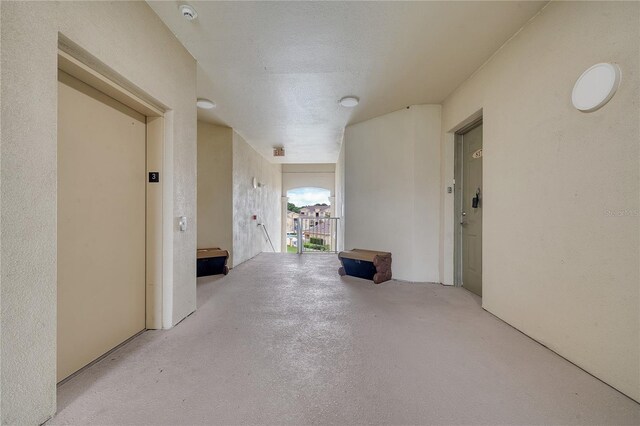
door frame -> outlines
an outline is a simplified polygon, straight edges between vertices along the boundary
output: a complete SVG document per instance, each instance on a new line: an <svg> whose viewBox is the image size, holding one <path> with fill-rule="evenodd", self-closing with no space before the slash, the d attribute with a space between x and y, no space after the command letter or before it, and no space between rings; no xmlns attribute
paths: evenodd
<svg viewBox="0 0 640 426"><path fill-rule="evenodd" d="M150 171L159 172L161 178L159 183L146 183L146 207L145 288L145 329L163 329L165 313L163 291L167 284L165 270L164 240L166 236L163 208L164 180L168 179L163 169L165 138L165 109L155 103L143 99L94 69L71 53L69 46L62 39L58 51L58 69L70 75L142 114L146 117L146 177Z"/></svg>
<svg viewBox="0 0 640 426"><path fill-rule="evenodd" d="M454 226L453 274L454 286L458 287L462 287L462 228L460 225L460 219L462 216L463 176L463 165L462 161L463 157L463 135L483 124L483 118L481 114L479 117L475 117L471 122L466 124L454 132L454 189L453 193L454 197L454 207L453 212L454 216L453 220Z"/></svg>

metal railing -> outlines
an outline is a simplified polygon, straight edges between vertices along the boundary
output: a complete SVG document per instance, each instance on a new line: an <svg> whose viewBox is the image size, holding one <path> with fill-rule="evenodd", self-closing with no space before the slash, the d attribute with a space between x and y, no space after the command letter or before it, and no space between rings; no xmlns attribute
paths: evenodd
<svg viewBox="0 0 640 426"><path fill-rule="evenodd" d="M273 244L269 234L265 225L261 223L259 223L258 226L262 228L265 234L266 238L270 245L274 253L276 252L275 248Z"/></svg>
<svg viewBox="0 0 640 426"><path fill-rule="evenodd" d="M338 222L339 218L325 217L301 217L294 219L295 239L291 238L292 245L297 246L297 253L337 253Z"/></svg>

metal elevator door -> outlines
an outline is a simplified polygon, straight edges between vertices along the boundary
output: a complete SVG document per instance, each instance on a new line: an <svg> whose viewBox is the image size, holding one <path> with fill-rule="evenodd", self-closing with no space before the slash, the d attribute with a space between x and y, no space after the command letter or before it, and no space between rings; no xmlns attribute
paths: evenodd
<svg viewBox="0 0 640 426"><path fill-rule="evenodd" d="M62 380L145 328L145 235L146 213L145 189L146 157L146 117L69 75L59 70L58 87L58 168L57 264L58 270L57 303L57 381Z"/></svg>

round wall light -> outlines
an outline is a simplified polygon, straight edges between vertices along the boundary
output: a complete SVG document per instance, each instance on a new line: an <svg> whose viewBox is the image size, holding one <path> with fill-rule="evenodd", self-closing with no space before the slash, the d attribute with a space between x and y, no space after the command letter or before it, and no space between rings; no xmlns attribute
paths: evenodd
<svg viewBox="0 0 640 426"><path fill-rule="evenodd" d="M344 107L348 107L349 108L357 106L359 102L358 98L354 96L346 96L339 100L339 104Z"/></svg>
<svg viewBox="0 0 640 426"><path fill-rule="evenodd" d="M186 19L190 21L192 21L196 19L198 15L195 9L191 6L187 4L181 4L179 8L181 15Z"/></svg>
<svg viewBox="0 0 640 426"><path fill-rule="evenodd" d="M211 109L215 107L216 105L214 102L207 99L202 98L198 98L196 104L198 108L203 109Z"/></svg>
<svg viewBox="0 0 640 426"><path fill-rule="evenodd" d="M606 104L615 94L619 86L621 79L621 71L617 64L607 63L600 63L590 67L579 77L574 86L572 94L572 102L575 108L583 112L592 112L597 110Z"/></svg>

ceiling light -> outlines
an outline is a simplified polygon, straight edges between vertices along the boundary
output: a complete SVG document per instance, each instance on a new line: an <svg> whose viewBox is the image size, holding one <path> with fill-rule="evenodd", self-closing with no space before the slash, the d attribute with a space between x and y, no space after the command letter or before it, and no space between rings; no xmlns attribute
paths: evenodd
<svg viewBox="0 0 640 426"><path fill-rule="evenodd" d="M207 99L202 98L198 98L196 103L198 108L205 109L211 109L215 107L216 105L214 102Z"/></svg>
<svg viewBox="0 0 640 426"><path fill-rule="evenodd" d="M599 63L589 68L579 77L574 86L572 93L572 102L575 108L583 112L592 112L604 106L615 94L619 86L621 79L621 71L617 64L611 63Z"/></svg>
<svg viewBox="0 0 640 426"><path fill-rule="evenodd" d="M186 19L190 21L191 21L197 18L198 14L197 13L193 7L187 4L182 4L184 5L180 5L179 9L182 16Z"/></svg>
<svg viewBox="0 0 640 426"><path fill-rule="evenodd" d="M344 107L349 107L349 108L357 106L359 102L358 98L354 96L348 96L341 99L340 98L339 104Z"/></svg>

